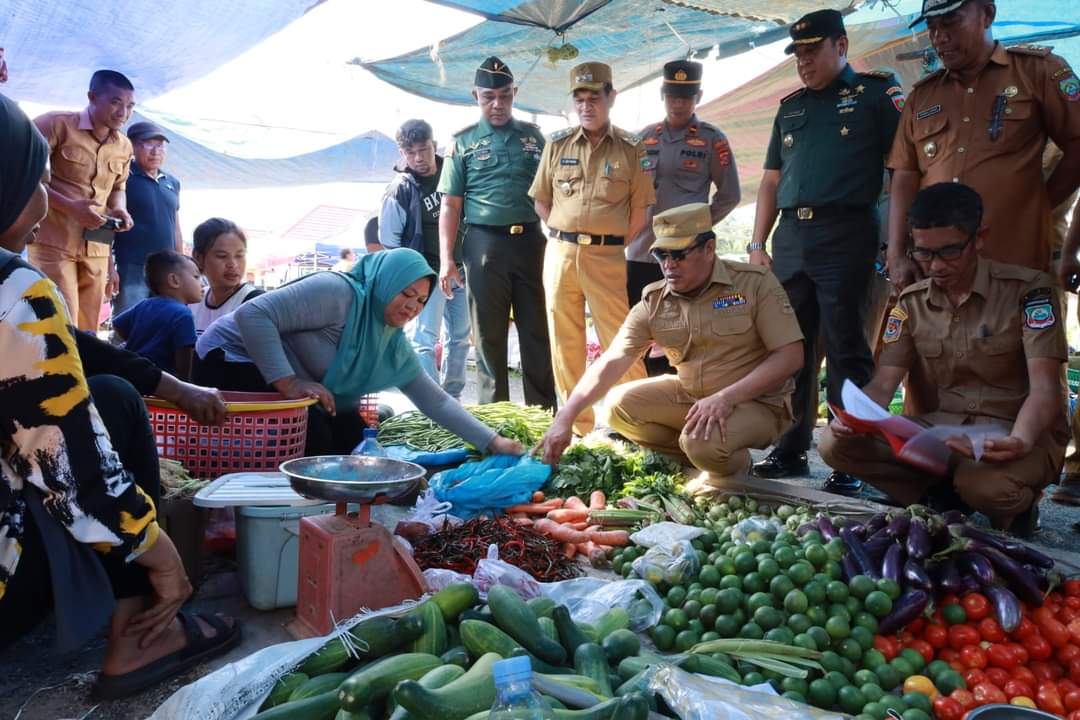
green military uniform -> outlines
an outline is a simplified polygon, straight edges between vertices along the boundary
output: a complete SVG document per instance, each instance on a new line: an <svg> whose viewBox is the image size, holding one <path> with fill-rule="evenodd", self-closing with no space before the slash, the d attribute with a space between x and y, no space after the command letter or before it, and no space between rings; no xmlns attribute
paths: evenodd
<svg viewBox="0 0 1080 720"><path fill-rule="evenodd" d="M861 386L870 380L874 366L864 330L865 300L879 245L876 203L882 187L885 157L890 149L905 99L898 80L890 71L857 72L847 64L830 85L818 91L805 87L782 99L774 123L764 168L781 172L775 200L782 217L772 239L773 270L789 294L804 336L805 363L797 378L793 406L796 424L781 440L769 461L756 471L777 460L800 458L809 448L818 408L817 337L823 336L828 369L828 397L831 402L840 404L840 391L845 378ZM792 25L789 54L797 47L816 44L845 35L840 13L830 10L812 12Z"/></svg>
<svg viewBox="0 0 1080 720"><path fill-rule="evenodd" d="M508 370L508 330L512 311L519 342L523 373L525 402L554 409L555 397L542 275L545 241L528 191L546 142L538 126L511 118L505 125L495 127L485 119L456 133L440 174L439 190L445 195L463 197L464 234L463 249L471 317L476 340L479 402L509 401ZM496 58L488 58L476 73L477 88L502 88L514 82L508 67Z"/></svg>

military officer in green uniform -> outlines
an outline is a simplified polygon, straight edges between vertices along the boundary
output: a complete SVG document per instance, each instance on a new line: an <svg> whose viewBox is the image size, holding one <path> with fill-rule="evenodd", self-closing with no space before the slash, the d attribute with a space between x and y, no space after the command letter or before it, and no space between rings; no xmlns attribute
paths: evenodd
<svg viewBox="0 0 1080 720"><path fill-rule="evenodd" d="M524 380L524 402L554 409L556 401L542 274L546 243L528 191L546 142L537 125L517 120L511 115L516 89L510 69L497 57L489 57L476 71L473 95L480 107L481 120L455 134L443 166L438 189L443 193L440 218L441 288L449 296L454 283L462 283L451 253L463 218L464 222L463 258L468 281L468 297L476 344L479 402L486 403L509 400L508 373L508 335L511 312L517 329Z"/></svg>
<svg viewBox="0 0 1080 720"><path fill-rule="evenodd" d="M805 16L790 26L791 42L785 52L796 55L796 67L804 87L782 99L774 124L758 195L754 232L748 250L752 263L770 266L788 293L804 336L805 362L797 378L793 404L795 423L765 460L753 466L756 476L774 478L804 474L818 407L817 340L821 331L827 364L829 401L840 404L840 391L845 378L862 387L870 378L875 367L864 330L865 300L879 244L876 205L884 175L884 161L892 143L904 103L903 90L892 72L856 72L846 61L848 42L840 12L820 9ZM861 481L835 471L825 483L825 490L853 495L861 489ZM772 257L765 251L765 242L779 212L780 220L772 239Z"/></svg>

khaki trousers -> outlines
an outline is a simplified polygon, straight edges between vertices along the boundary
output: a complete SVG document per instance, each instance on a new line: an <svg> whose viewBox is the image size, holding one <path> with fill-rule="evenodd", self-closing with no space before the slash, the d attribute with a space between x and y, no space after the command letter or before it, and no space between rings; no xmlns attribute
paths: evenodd
<svg viewBox="0 0 1080 720"><path fill-rule="evenodd" d="M763 449L774 443L792 424L791 416L786 408L754 400L737 405L727 422L725 437L716 432L710 439L691 439L683 433L687 414L696 400L685 391L677 377L668 375L623 384L608 394L611 427L628 439L642 446L673 457L708 473L706 484L722 488L724 481L744 478L751 462L748 448Z"/></svg>
<svg viewBox="0 0 1080 720"><path fill-rule="evenodd" d="M28 256L30 263L39 269L56 284L68 307L69 314L79 330L97 332L108 272L108 255L97 257L88 256L83 252L73 255L60 248L35 243L28 246Z"/></svg>
<svg viewBox="0 0 1080 720"><path fill-rule="evenodd" d="M1015 516L1029 509L1044 487L1056 481L1063 459L1065 448L1049 437L1035 446L1029 455L1019 460L1001 463L979 462L956 455L947 478L937 478L898 460L885 440L875 435L837 436L827 427L819 440L818 449L823 460L835 470L851 474L869 483L903 505L909 505L921 502L929 489L940 482L950 480L958 496L972 508L987 515L997 528L1007 528Z"/></svg>
<svg viewBox="0 0 1080 720"><path fill-rule="evenodd" d="M550 239L544 261L544 284L547 300L553 371L560 400L564 404L585 371L586 357L585 305L587 301L602 349L607 350L629 312L626 285L626 264L623 246L588 246ZM592 409L586 409L574 422L574 432L584 436L593 429L595 419ZM638 380L646 376L643 363L639 360L626 373L620 382Z"/></svg>

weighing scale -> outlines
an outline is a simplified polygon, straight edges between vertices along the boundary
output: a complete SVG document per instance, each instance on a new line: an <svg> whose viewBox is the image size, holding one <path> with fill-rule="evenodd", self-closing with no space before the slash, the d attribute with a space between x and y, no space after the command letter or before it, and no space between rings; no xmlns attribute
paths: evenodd
<svg viewBox="0 0 1080 720"><path fill-rule="evenodd" d="M426 470L419 465L391 458L347 455L298 458L281 464L280 469L288 478L293 489L304 497L337 503L336 514L305 517L300 520L298 586L296 616L289 628L293 634L303 637L328 634L336 624L365 609L375 610L420 597L426 589L422 574L409 552L387 528L370 520L370 506L403 498L416 489ZM359 504L358 513L348 513L348 503Z"/></svg>

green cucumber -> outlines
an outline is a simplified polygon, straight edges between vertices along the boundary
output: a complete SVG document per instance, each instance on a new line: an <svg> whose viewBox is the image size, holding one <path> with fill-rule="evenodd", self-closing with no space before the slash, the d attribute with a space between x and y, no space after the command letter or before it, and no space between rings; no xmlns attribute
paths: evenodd
<svg viewBox="0 0 1080 720"><path fill-rule="evenodd" d="M596 629L600 636L601 640L605 638L613 632L620 629L628 629L630 619L626 610L620 607L613 607L604 614L596 623Z"/></svg>
<svg viewBox="0 0 1080 720"><path fill-rule="evenodd" d="M616 664L625 658L638 655L641 647L640 640L636 634L627 629L617 629L604 637L602 644L603 649L611 663Z"/></svg>
<svg viewBox="0 0 1080 720"><path fill-rule="evenodd" d="M575 624L579 630L590 642L601 643L602 637L596 627L589 623L579 622Z"/></svg>
<svg viewBox="0 0 1080 720"><path fill-rule="evenodd" d="M428 672L418 681L419 685L427 689L435 689L443 687L463 676L466 670L457 665L443 665ZM388 720L407 720L412 717L407 709L398 705L388 717Z"/></svg>
<svg viewBox="0 0 1080 720"><path fill-rule="evenodd" d="M414 720L463 720L473 714L490 707L495 701L495 686L492 671L494 663L504 658L495 653L487 653L478 659L474 665L463 676L441 688L427 689L418 682L406 680L398 684L394 690L394 697L400 706L406 709Z"/></svg>
<svg viewBox="0 0 1080 720"><path fill-rule="evenodd" d="M501 585L495 585L488 590L488 603L498 626L524 647L539 658L553 665L563 664L567 657L563 647L543 634L536 618L529 606L511 588Z"/></svg>
<svg viewBox="0 0 1080 720"><path fill-rule="evenodd" d="M619 697L638 692L648 691L648 687L651 680L651 675L648 671L647 667L618 686L614 694Z"/></svg>
<svg viewBox="0 0 1080 720"><path fill-rule="evenodd" d="M424 621L419 616L410 614L398 619L385 616L376 616L361 621L349 630L360 658L368 660L380 658L415 640L424 632Z"/></svg>
<svg viewBox="0 0 1080 720"><path fill-rule="evenodd" d="M461 645L460 635L457 621L446 624L446 640L448 649Z"/></svg>
<svg viewBox="0 0 1080 720"><path fill-rule="evenodd" d="M647 720L650 710L648 701L643 693L633 693L620 698L615 710L611 717L611 720Z"/></svg>
<svg viewBox="0 0 1080 720"><path fill-rule="evenodd" d="M334 720L340 708L336 691L332 691L312 697L285 703L274 707L257 715L258 720Z"/></svg>
<svg viewBox="0 0 1080 720"><path fill-rule="evenodd" d="M730 665L705 654L690 653L686 656L685 661L678 663L680 667L688 672L723 678L741 685L742 679L738 672Z"/></svg>
<svg viewBox="0 0 1080 720"><path fill-rule="evenodd" d="M470 663L470 659L468 651L463 646L459 645L448 650L439 657L445 664L458 666L464 669L468 668Z"/></svg>
<svg viewBox="0 0 1080 720"><path fill-rule="evenodd" d="M343 682L338 690L337 695L343 708L352 712L363 710L371 702L385 697L397 683L406 680L417 680L433 669L442 665L442 661L436 656L422 653L407 653L383 658L354 672Z"/></svg>
<svg viewBox="0 0 1080 720"><path fill-rule="evenodd" d="M447 623L456 621L463 612L479 604L479 595L477 589L469 582L452 583L434 594L430 599L440 608Z"/></svg>
<svg viewBox="0 0 1080 720"><path fill-rule="evenodd" d="M574 656L574 667L577 674L588 677L596 682L601 693L606 697L612 698L613 694L608 675L608 663L604 649L594 643L585 643L577 647Z"/></svg>
<svg viewBox="0 0 1080 720"><path fill-rule="evenodd" d="M550 618L556 606L555 602L546 596L534 598L527 601L527 604L537 618Z"/></svg>
<svg viewBox="0 0 1080 720"><path fill-rule="evenodd" d="M586 642L590 642L589 638L584 634L579 626L572 621L569 610L565 606L559 605L552 612L552 619L559 635L559 639L566 653L568 658L573 658L577 647Z"/></svg>
<svg viewBox="0 0 1080 720"><path fill-rule="evenodd" d="M560 641L559 635L555 623L551 618L545 617L539 617L537 620L538 625L545 636L552 641L556 643Z"/></svg>
<svg viewBox="0 0 1080 720"><path fill-rule="evenodd" d="M336 637L326 643L316 652L309 656L297 667L295 671L314 677L327 673L335 672L344 667L350 659L349 651L345 643L341 638Z"/></svg>
<svg viewBox="0 0 1080 720"><path fill-rule="evenodd" d="M469 620L477 620L490 623L494 623L494 617L492 616L486 605L479 608L475 607L468 609L461 613L459 619L460 621Z"/></svg>
<svg viewBox="0 0 1080 720"><path fill-rule="evenodd" d="M445 620L440 606L430 599L411 612L422 618L424 625L424 632L411 643L409 651L415 653L425 653L433 655L440 655L448 649L447 642Z"/></svg>
<svg viewBox="0 0 1080 720"><path fill-rule="evenodd" d="M532 668L536 672L551 674L573 674L573 669L560 665L557 666L546 663L530 653L523 648L517 647L512 654L512 656L525 656L529 658Z"/></svg>
<svg viewBox="0 0 1080 720"><path fill-rule="evenodd" d="M625 658L618 663L617 671L622 683L647 669L652 663L647 659L640 656L634 656Z"/></svg>
<svg viewBox="0 0 1080 720"><path fill-rule="evenodd" d="M309 680L309 676L303 673L294 671L279 678L272 688L270 693L259 709L260 712L284 703L288 701L292 692Z"/></svg>
<svg viewBox="0 0 1080 720"><path fill-rule="evenodd" d="M370 714L366 709L358 712L351 712L344 709L339 709L337 714L334 716L334 720L372 720Z"/></svg>
<svg viewBox="0 0 1080 720"><path fill-rule="evenodd" d="M307 682L297 687L289 696L289 702L295 701L317 696L332 691L336 691L347 676L347 673L342 672L340 673L328 673L310 678Z"/></svg>
<svg viewBox="0 0 1080 720"><path fill-rule="evenodd" d="M519 645L514 639L494 625L480 620L463 620L458 624L463 646L473 658L478 658L487 653L496 653L505 658L511 657Z"/></svg>

